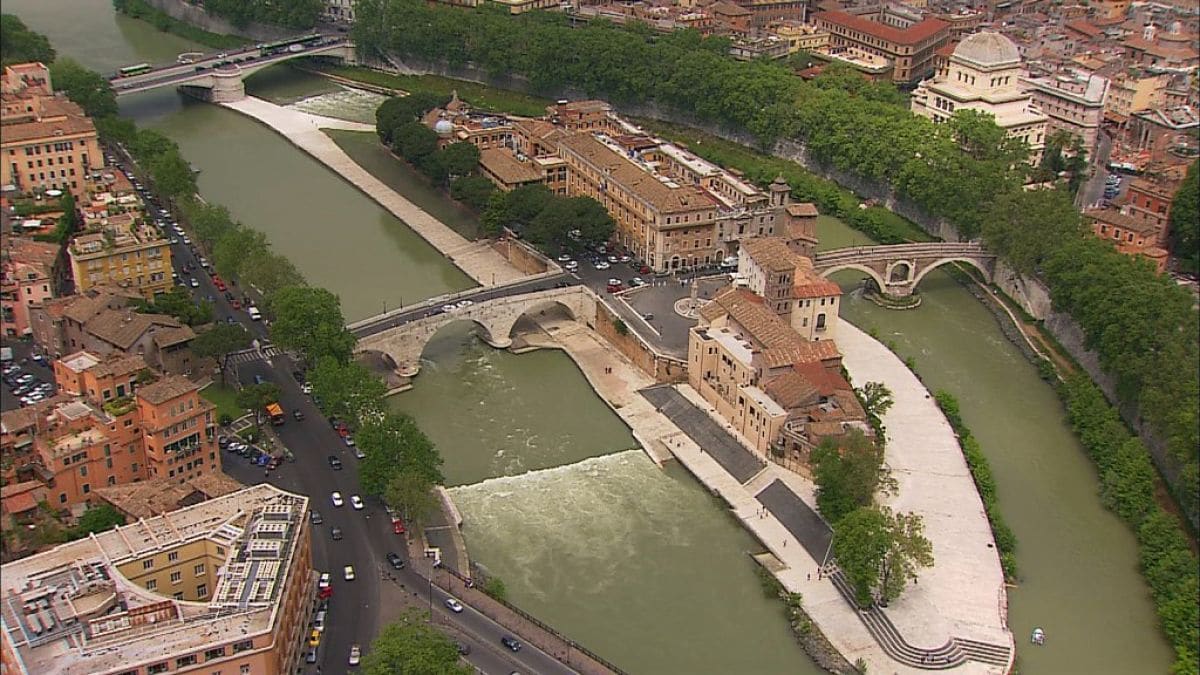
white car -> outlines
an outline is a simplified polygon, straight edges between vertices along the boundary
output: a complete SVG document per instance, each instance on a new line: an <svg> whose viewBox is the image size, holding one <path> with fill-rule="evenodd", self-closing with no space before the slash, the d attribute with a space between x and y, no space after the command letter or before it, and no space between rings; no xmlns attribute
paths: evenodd
<svg viewBox="0 0 1200 675"><path fill-rule="evenodd" d="M332 504L336 507L342 507L344 504L344 500L340 492L334 491L331 495Z"/></svg>
<svg viewBox="0 0 1200 675"><path fill-rule="evenodd" d="M328 588L331 584L331 575L328 573L321 573L318 586L321 590Z"/></svg>
<svg viewBox="0 0 1200 675"><path fill-rule="evenodd" d="M445 606L455 613L459 613L463 612L464 607L458 600L452 597L448 597L445 601Z"/></svg>
<svg viewBox="0 0 1200 675"><path fill-rule="evenodd" d="M464 309L469 307L474 304L472 300L466 299L458 302L456 306L460 309Z"/></svg>
<svg viewBox="0 0 1200 675"><path fill-rule="evenodd" d="M359 665L361 658L361 649L358 644L354 644L351 648L349 656L348 663L351 666L355 666Z"/></svg>
<svg viewBox="0 0 1200 675"><path fill-rule="evenodd" d="M447 313L453 312L457 309L457 305L453 304L446 304L441 307L442 312Z"/></svg>
<svg viewBox="0 0 1200 675"><path fill-rule="evenodd" d="M313 389L311 383L305 382L301 387L301 392L307 395L312 393Z"/></svg>
<svg viewBox="0 0 1200 675"><path fill-rule="evenodd" d="M607 270L612 266L607 262L603 261L599 261L594 264L594 268L597 270Z"/></svg>
<svg viewBox="0 0 1200 675"><path fill-rule="evenodd" d="M197 279L193 277L193 278L190 279L189 285L193 288L198 288L200 285Z"/></svg>
<svg viewBox="0 0 1200 675"><path fill-rule="evenodd" d="M361 510L366 506L359 495L351 495L350 500L352 507L356 510Z"/></svg>
<svg viewBox="0 0 1200 675"><path fill-rule="evenodd" d="M349 581L353 581L355 578L355 573L353 565L345 565L343 571L344 580Z"/></svg>
<svg viewBox="0 0 1200 675"><path fill-rule="evenodd" d="M571 260L564 265L564 268L569 271L574 271L578 269L578 261Z"/></svg>
<svg viewBox="0 0 1200 675"><path fill-rule="evenodd" d="M191 241L189 237L185 236L182 237L182 242L186 245L191 245Z"/></svg>

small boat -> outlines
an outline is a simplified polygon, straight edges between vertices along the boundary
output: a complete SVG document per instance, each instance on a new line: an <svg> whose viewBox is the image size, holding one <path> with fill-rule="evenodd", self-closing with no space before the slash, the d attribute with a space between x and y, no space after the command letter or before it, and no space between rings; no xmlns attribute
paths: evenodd
<svg viewBox="0 0 1200 675"><path fill-rule="evenodd" d="M1031 643L1035 645L1043 645L1045 641L1045 632L1040 627L1033 629L1031 636Z"/></svg>

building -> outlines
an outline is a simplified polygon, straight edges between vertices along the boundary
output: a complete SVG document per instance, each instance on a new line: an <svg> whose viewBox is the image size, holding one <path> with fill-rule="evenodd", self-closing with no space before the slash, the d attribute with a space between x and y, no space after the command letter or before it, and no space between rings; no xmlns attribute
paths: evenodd
<svg viewBox="0 0 1200 675"><path fill-rule="evenodd" d="M32 331L30 316L31 308L42 305L45 301L55 297L55 268L60 248L57 244L39 242L7 234L0 243L0 323L4 337L16 337L30 335Z"/></svg>
<svg viewBox="0 0 1200 675"><path fill-rule="evenodd" d="M899 28L861 16L841 11L825 11L817 14L815 18L818 29L831 35L829 53L834 56L846 51L876 56L886 60L891 65L892 81L901 86L913 86L932 72L934 54L950 37L950 25L938 18L926 18L906 28Z"/></svg>
<svg viewBox="0 0 1200 675"><path fill-rule="evenodd" d="M106 218L100 226L75 237L66 249L77 292L83 292L99 285L114 285L132 290L148 300L171 289L172 283L172 268L170 242L164 238L153 224L139 214L123 213Z"/></svg>
<svg viewBox="0 0 1200 675"><path fill-rule="evenodd" d="M809 342L794 331L764 299L746 288L726 287L701 309L699 323L689 331L688 382L757 451L792 468L802 468L812 451L824 438L840 436L855 428L868 432L865 414L850 386L840 374L841 355L832 341Z"/></svg>
<svg viewBox="0 0 1200 675"><path fill-rule="evenodd" d="M48 675L124 675L149 673L258 674L294 673L300 665L318 577L312 568L307 498L263 484L63 545L0 567L5 582L0 599L1 657L5 673Z"/></svg>
<svg viewBox="0 0 1200 675"><path fill-rule="evenodd" d="M946 122L958 109L972 109L992 115L996 123L1010 137L1020 139L1029 146L1031 164L1039 164L1044 145L1048 120L1034 102L1032 94L1022 89L1021 82L1025 75L1017 48L1011 40L997 32L983 32L969 36L958 45L949 60L946 70L923 82L913 92L911 106L914 113L930 118L936 123Z"/></svg>
<svg viewBox="0 0 1200 675"><path fill-rule="evenodd" d="M213 473L178 482L169 478L142 481L124 485L100 488L95 491L99 498L112 506L130 521L150 518L239 491L246 486L222 473Z"/></svg>
<svg viewBox="0 0 1200 675"><path fill-rule="evenodd" d="M763 37L745 37L732 40L730 46L730 53L736 60L749 61L763 58L768 59L778 59L786 57L790 53L788 42L774 35L770 35Z"/></svg>
<svg viewBox="0 0 1200 675"><path fill-rule="evenodd" d="M32 307L30 313L31 326L34 342L47 354L57 357L83 348L82 340L83 324L105 309L118 309L131 305L141 297L119 288L97 287L79 294L45 301L41 306Z"/></svg>
<svg viewBox="0 0 1200 675"><path fill-rule="evenodd" d="M325 6L323 15L326 20L343 23L354 23L355 19L355 4L356 0L325 0Z"/></svg>
<svg viewBox="0 0 1200 675"><path fill-rule="evenodd" d="M1105 106L1110 81L1101 76L1070 70L1047 76L1023 79L1024 86L1033 94L1033 103L1047 118L1047 132L1062 131L1082 139L1084 148L1091 157L1096 144L1099 130L1103 122Z"/></svg>
<svg viewBox="0 0 1200 675"><path fill-rule="evenodd" d="M811 24L805 24L789 21L775 23L769 28L770 32L786 42L790 53L794 53L799 51L814 52L826 50L830 42L830 35Z"/></svg>
<svg viewBox="0 0 1200 675"><path fill-rule="evenodd" d="M1161 106L1165 101L1165 93L1170 81L1170 76L1166 74L1146 74L1140 75L1129 72L1122 72L1115 75L1112 80L1106 105L1106 117L1112 122L1123 125L1128 122L1133 113Z"/></svg>
<svg viewBox="0 0 1200 675"><path fill-rule="evenodd" d="M126 359L101 360L83 351L55 368L64 375L64 390L82 389L82 396L62 394L29 407L2 413L0 447L11 460L3 475L5 482L41 481L48 493L48 502L52 508L76 510L96 501L95 489L157 478L180 481L219 473L221 459L217 451L215 407L199 396L199 386L180 376L170 376L139 386L140 363Z"/></svg>
<svg viewBox="0 0 1200 675"><path fill-rule="evenodd" d="M1131 116L1127 129L1126 140L1130 146L1146 153L1152 161L1164 159L1164 154L1175 148L1196 147L1195 140L1200 129L1200 115L1196 108L1186 105L1169 108L1163 107L1134 112Z"/></svg>
<svg viewBox="0 0 1200 675"><path fill-rule="evenodd" d="M1153 228L1153 235L1150 245L1166 248L1167 244L1170 212L1174 198L1182 182L1182 175L1174 180L1168 178L1156 179L1148 177L1137 178L1130 183L1124 199L1122 213L1135 221Z"/></svg>
<svg viewBox="0 0 1200 675"><path fill-rule="evenodd" d="M1084 211L1084 219L1089 225L1094 235L1102 239L1111 240L1121 253L1143 257L1151 262L1159 274L1165 271L1169 253L1157 243L1163 232L1154 225L1130 216L1128 206L1120 208L1090 209Z"/></svg>
<svg viewBox="0 0 1200 675"><path fill-rule="evenodd" d="M762 299L764 306L785 320L795 332L807 341L833 340L836 336L841 288L835 283L823 278L814 271L810 253L804 254L797 251L797 241L790 242L781 237L753 237L743 241L739 251L738 276L746 282L747 288Z"/></svg>
<svg viewBox="0 0 1200 675"><path fill-rule="evenodd" d="M94 124L78 105L53 92L48 68L39 62L5 66L0 90L0 184L24 193L53 190L68 191L78 199L85 197L85 178L93 171L103 166L103 158Z"/></svg>

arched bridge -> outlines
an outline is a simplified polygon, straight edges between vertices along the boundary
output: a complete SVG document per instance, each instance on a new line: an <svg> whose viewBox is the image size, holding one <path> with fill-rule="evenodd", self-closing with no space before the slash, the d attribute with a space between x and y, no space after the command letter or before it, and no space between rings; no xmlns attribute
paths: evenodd
<svg viewBox="0 0 1200 675"><path fill-rule="evenodd" d="M276 50L265 49L262 45L245 47L223 52L181 54L176 63L157 66L148 71L129 76L115 75L108 79L117 96L143 92L170 86L182 86L199 90L201 97L214 102L234 101L245 97L243 78L266 67L300 57L320 55L339 57L350 64L355 58L354 44L345 36L337 35L315 36L305 43L295 42L295 47Z"/></svg>
<svg viewBox="0 0 1200 675"><path fill-rule="evenodd" d="M351 324L347 327L358 339L356 352L380 352L388 355L402 374L411 376L419 370L421 355L426 345L441 328L456 321L471 321L482 329L481 337L493 347L506 348L512 344L511 333L516 322L524 315L555 306L563 307L574 319L588 321L595 315L595 296L575 278L560 275L513 284L505 287L492 287L432 300L416 307L406 308Z"/></svg>
<svg viewBox="0 0 1200 675"><path fill-rule="evenodd" d="M977 242L938 242L842 248L818 253L813 260L815 271L824 277L841 270L852 269L867 273L884 293L893 296L909 296L927 273L947 263L960 262L969 264L977 269L990 281L994 272L996 255L987 251Z"/></svg>

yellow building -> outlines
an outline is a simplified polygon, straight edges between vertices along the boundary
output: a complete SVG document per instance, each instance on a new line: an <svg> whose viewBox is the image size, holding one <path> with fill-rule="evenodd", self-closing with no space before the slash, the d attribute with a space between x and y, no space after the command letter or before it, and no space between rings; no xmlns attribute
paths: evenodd
<svg viewBox="0 0 1200 675"><path fill-rule="evenodd" d="M5 673L48 675L149 675L159 673L291 674L301 665L303 631L307 628L316 588L316 573L312 570L307 498L262 484L61 546L3 566L0 661Z"/></svg>
<svg viewBox="0 0 1200 675"><path fill-rule="evenodd" d="M78 105L61 96L54 95L47 67L39 62L5 66L0 88L0 185L13 187L20 192L55 189L69 192L81 200L86 194L85 181L89 173L103 167L103 154L99 146L95 126Z"/></svg>
<svg viewBox="0 0 1200 675"><path fill-rule="evenodd" d="M1132 113L1161 106L1164 101L1167 88L1170 82L1170 76L1166 74L1140 76L1122 72L1112 78L1105 104L1105 115L1114 122L1126 123Z"/></svg>
<svg viewBox="0 0 1200 675"><path fill-rule="evenodd" d="M149 299L170 289L172 284L172 267L170 243L151 225L135 213L124 213L104 218L102 224L92 231L78 236L69 245L67 251L77 292L84 292L98 285L114 285L134 291Z"/></svg>
<svg viewBox="0 0 1200 675"><path fill-rule="evenodd" d="M791 21L776 24L770 27L770 32L787 42L789 54L800 51L813 52L823 51L828 48L830 41L830 33L819 29L814 25Z"/></svg>

